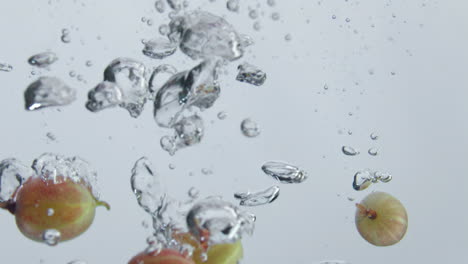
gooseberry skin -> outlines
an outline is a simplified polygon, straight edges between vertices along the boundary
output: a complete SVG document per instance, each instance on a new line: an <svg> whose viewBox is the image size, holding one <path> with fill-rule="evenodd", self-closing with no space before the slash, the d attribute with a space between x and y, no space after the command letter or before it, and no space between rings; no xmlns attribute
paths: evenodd
<svg viewBox="0 0 468 264"><path fill-rule="evenodd" d="M155 252L150 253L142 252L131 259L128 264L196 264L192 260L183 256L182 254L175 250L169 249L162 249L159 253Z"/></svg>
<svg viewBox="0 0 468 264"><path fill-rule="evenodd" d="M207 253L207 260L203 261L202 255L204 251L202 246L196 241L190 233L180 233L173 236L177 241L191 245L195 249L192 255L193 260L197 264L237 264L243 257L243 249L242 244L240 240L234 243L230 244L222 244L214 245L209 247Z"/></svg>
<svg viewBox="0 0 468 264"><path fill-rule="evenodd" d="M55 183L51 180L47 180L40 177L31 177L18 189L15 201L14 212L17 226L23 235L35 241L43 242L43 232L49 229L58 230L61 234L60 241L66 241L74 238L85 232L92 223L95 215L95 208L99 205L108 205L95 199L88 187L83 184L74 182L70 179L61 177L57 177L58 181Z"/></svg>
<svg viewBox="0 0 468 264"><path fill-rule="evenodd" d="M373 192L363 199L360 204L357 204L357 209L355 219L357 229L361 236L372 245L379 246L390 246L399 242L404 236L407 230L408 224L408 218L406 210L400 201L388 193L380 192Z"/></svg>

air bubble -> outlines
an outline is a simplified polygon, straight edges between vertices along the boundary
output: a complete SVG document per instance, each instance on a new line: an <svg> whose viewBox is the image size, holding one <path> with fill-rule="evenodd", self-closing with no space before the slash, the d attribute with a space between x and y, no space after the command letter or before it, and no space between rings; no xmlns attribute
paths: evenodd
<svg viewBox="0 0 468 264"><path fill-rule="evenodd" d="M258 124L249 118L245 119L244 119L241 124L241 130L244 136L251 138L259 136L261 132L259 127Z"/></svg>
<svg viewBox="0 0 468 264"><path fill-rule="evenodd" d="M296 183L300 183L304 182L307 178L307 173L303 170L298 167L291 165L287 163L275 161L265 163L262 167L263 172L280 182L289 184Z"/></svg>

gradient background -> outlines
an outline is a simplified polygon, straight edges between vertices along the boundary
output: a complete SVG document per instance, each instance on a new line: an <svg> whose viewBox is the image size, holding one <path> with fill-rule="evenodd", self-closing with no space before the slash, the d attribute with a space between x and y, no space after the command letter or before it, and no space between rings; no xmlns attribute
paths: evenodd
<svg viewBox="0 0 468 264"><path fill-rule="evenodd" d="M20 234L11 215L5 211L0 213L1 263L32 263L63 264L77 258L90 263L126 263L134 255L145 248L145 240L150 231L141 225L150 219L138 205L130 187L130 171L135 161L142 156L149 156L172 196L184 198L188 189L195 185L203 196L218 194L233 202L234 191L266 188L276 183L261 172L260 166L268 160L283 160L302 166L309 174L309 179L301 185L282 185L280 198L272 204L250 209L258 218L255 234L244 239L246 264L280 263L307 264L332 259L345 260L355 264L392 263L468 263L466 249L468 245L467 138L468 38L467 1L444 1L306 0L278 1L275 7L266 6L266 1L242 1L239 14L228 12L224 1L192 0L190 10L198 7L225 16L239 32L251 35L256 43L241 60L255 64L268 73L268 79L264 86L256 87L234 81L238 62L229 65L227 75L221 75L222 95L214 107L204 112L206 135L202 143L170 157L159 146L160 137L172 132L157 127L152 117L152 105L148 104L139 119L132 119L125 110L117 108L94 114L84 108L87 91L101 81L104 69L111 60L123 56L138 59L150 66L156 66L162 62L142 56L140 39L159 36L158 26L168 21L167 14L156 13L153 0L132 1L128 0L33 0L11 1L2 0L0 4L0 60L14 65L12 73L0 72L1 158L17 157L27 164L44 152L55 152L70 156L77 155L91 162L98 172L102 198L112 205L110 213L100 207L90 230L77 239L52 247L30 241ZM354 226L354 204L348 197L359 200L373 190L387 191L400 199L407 209L410 223L406 236L399 244L385 248L374 247L361 238ZM23 91L39 75L57 76L78 90L78 101L67 107L30 112L24 110ZM351 185L354 172L365 167L393 173L394 180L387 184L379 183L362 192L355 192ZM32 76L27 60L32 55L47 50L55 51L60 59L50 68ZM246 138L239 132L240 121L247 117L257 120L263 132L257 139ZM183 71L197 64L179 52L164 61ZM260 9L261 32L254 31L248 7ZM362 150L358 157L346 157L340 150L345 144ZM62 28L70 29L71 44L63 44L60 39ZM369 147L379 147L380 154L375 158L366 154ZM70 70L81 74L87 84L69 76ZM215 117L219 111L228 111L228 119L221 121ZM280 12L281 21L272 21L270 14ZM141 22L142 17L152 18L153 27ZM58 140L51 143L45 136L50 131ZM376 141L370 140L369 135L374 131L381 137ZM201 174L202 167L214 170L212 175ZM92 67L85 67L86 60L94 62ZM289 33L293 38L288 42L283 38ZM168 168L170 163L177 165L175 171Z"/></svg>

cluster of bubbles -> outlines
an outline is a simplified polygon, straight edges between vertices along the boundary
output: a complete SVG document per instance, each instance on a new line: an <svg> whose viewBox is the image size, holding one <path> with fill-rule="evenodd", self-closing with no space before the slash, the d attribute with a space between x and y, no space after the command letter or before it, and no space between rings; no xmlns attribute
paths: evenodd
<svg viewBox="0 0 468 264"><path fill-rule="evenodd" d="M253 214L243 211L232 204L223 200L219 197L207 197L199 200L199 191L194 188L190 188L188 192L189 200L182 202L170 197L164 190L160 180L148 158L142 156L135 164L132 170L131 183L132 189L141 208L142 208L153 217L153 227L154 231L153 236L148 239L149 245L148 252L152 252L164 248L170 248L182 251L188 251L193 250L189 246L174 239L175 232L179 233L188 232L201 243L207 244L208 246L227 243L232 243L242 238L243 234L252 234L254 229L255 217Z"/></svg>
<svg viewBox="0 0 468 264"><path fill-rule="evenodd" d="M261 168L265 174L282 184L296 184L304 182L307 178L307 173L303 170L298 167L284 162L275 161L271 161L265 163ZM239 204L242 206L258 206L272 203L279 197L280 191L280 187L275 185L262 190L253 192L248 191L242 192L238 192L234 194L234 198L240 200Z"/></svg>

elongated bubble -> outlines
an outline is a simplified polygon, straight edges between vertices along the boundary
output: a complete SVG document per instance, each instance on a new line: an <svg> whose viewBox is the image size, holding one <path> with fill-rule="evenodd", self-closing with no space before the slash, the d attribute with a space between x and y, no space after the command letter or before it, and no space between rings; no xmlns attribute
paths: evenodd
<svg viewBox="0 0 468 264"><path fill-rule="evenodd" d="M64 82L57 78L53 77L41 77L29 85L24 94L25 102L25 106L26 110L36 110L42 108L56 106L61 106L68 105L76 99L76 91L68 86Z"/></svg>
<svg viewBox="0 0 468 264"><path fill-rule="evenodd" d="M160 181L158 177L153 171L152 166L150 162L147 157L141 157L135 164L132 170L131 182L131 186L134 193L140 206L146 211L152 215L157 209L159 205L159 198L161 195L161 185Z"/></svg>
<svg viewBox="0 0 468 264"><path fill-rule="evenodd" d="M248 192L242 193L238 193L234 194L235 198L240 200L240 205L243 206L258 206L267 204L271 203L277 199L279 195L281 189L277 186L273 186L264 190L252 193Z"/></svg>
<svg viewBox="0 0 468 264"><path fill-rule="evenodd" d="M33 66L35 66L41 68L47 67L49 66L58 60L58 58L56 54L52 52L44 52L32 56L28 59L28 63Z"/></svg>
<svg viewBox="0 0 468 264"><path fill-rule="evenodd" d="M344 154L348 156L355 156L359 154L360 154L359 151L352 147L348 146L343 146L342 149L343 154Z"/></svg>
<svg viewBox="0 0 468 264"><path fill-rule="evenodd" d="M272 177L282 183L289 183L287 184L296 183L301 183L307 179L307 173L303 170L293 165L287 163L275 161L265 163L262 167L262 170L268 175Z"/></svg>

